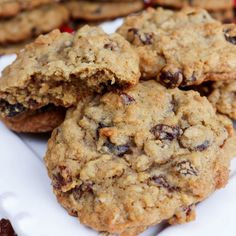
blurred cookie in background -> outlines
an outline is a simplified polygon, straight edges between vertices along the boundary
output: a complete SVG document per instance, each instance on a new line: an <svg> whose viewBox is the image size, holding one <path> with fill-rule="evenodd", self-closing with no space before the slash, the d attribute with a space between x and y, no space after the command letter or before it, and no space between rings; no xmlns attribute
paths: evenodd
<svg viewBox="0 0 236 236"><path fill-rule="evenodd" d="M143 9L144 7L144 2L141 0L119 1L81 1L73 0L71 1L64 1L65 6L66 6L70 13L72 18L75 19L79 19L89 21L97 21L113 19L118 17L125 16L131 13L134 13Z"/></svg>
<svg viewBox="0 0 236 236"><path fill-rule="evenodd" d="M47 33L54 29L59 28L65 23L69 21L69 14L67 9L62 5L58 3L52 3L50 4L42 4L38 7L29 10L23 11L19 10L18 14L8 18L1 16L1 10L0 11L0 54L16 53L26 44L36 37L41 34ZM2 9L5 3L1 5L0 1L0 9ZM27 6L26 2L23 6ZM20 9L28 9L26 7Z"/></svg>
<svg viewBox="0 0 236 236"><path fill-rule="evenodd" d="M203 0L190 0L192 1L186 0L151 0L151 3L155 6L160 6L173 9L179 9L187 6L198 7L206 9L213 17L223 22L231 22L234 20L233 5L233 1L231 0Z"/></svg>

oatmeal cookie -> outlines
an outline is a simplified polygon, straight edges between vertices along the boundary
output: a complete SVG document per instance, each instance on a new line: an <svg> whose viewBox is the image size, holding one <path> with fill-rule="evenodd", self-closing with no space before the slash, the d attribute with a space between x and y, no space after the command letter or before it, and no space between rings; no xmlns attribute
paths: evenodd
<svg viewBox="0 0 236 236"><path fill-rule="evenodd" d="M231 81L217 82L212 84L211 92L208 96L209 101L213 104L214 107L216 107L217 111L228 116L233 119L236 120L236 81L234 80L235 81Z"/></svg>
<svg viewBox="0 0 236 236"><path fill-rule="evenodd" d="M54 0L0 0L0 18L5 17L12 17L16 15L20 12L24 10L31 10L36 7L50 3L52 3L56 1Z"/></svg>
<svg viewBox="0 0 236 236"><path fill-rule="evenodd" d="M163 6L175 8L182 8L187 6L198 7L204 8L204 9L212 11L227 10L225 9L233 8L233 1L231 0L216 0L218 1L212 0L151 0L153 4L157 4L161 6Z"/></svg>
<svg viewBox="0 0 236 236"><path fill-rule="evenodd" d="M11 118L29 111L34 111L53 103L56 106L69 107L76 104L79 99L91 92L103 92L114 87L117 88L128 87L134 85L138 82L140 76L139 67L139 60L138 56L127 41L117 33L108 35L99 28L86 26L74 34L60 33L57 29L47 35L38 37L35 42L26 46L18 55L17 59L3 71L0 81L0 116L4 118Z"/></svg>
<svg viewBox="0 0 236 236"><path fill-rule="evenodd" d="M194 205L206 198L218 188L222 187L227 183L229 170L229 162L232 154L228 151L232 146L232 141L233 130L231 121L222 116L217 116L213 108L206 98L193 91L182 91L178 89L167 89L154 80L140 82L137 86L124 90L118 90L101 95L88 97L84 100L79 102L76 109L70 109L63 124L54 130L48 145L45 161L54 191L60 203L67 209L69 213L79 218L80 222L97 230L125 236L135 236L151 225L157 224L163 220L169 219L169 223L182 223L194 219Z"/></svg>
<svg viewBox="0 0 236 236"><path fill-rule="evenodd" d="M132 2L127 1L121 2L109 1L105 2L87 1L68 1L64 4L68 9L72 17L73 18L77 19L81 19L89 21L97 21L102 20L111 19L123 16L142 10L144 6L144 4L142 0L138 0L134 1L130 1Z"/></svg>
<svg viewBox="0 0 236 236"><path fill-rule="evenodd" d="M140 67L143 77L150 78L158 77L156 78L166 86L172 88L180 86L196 85L208 80L227 80L234 79L236 75L236 61L235 57L236 51L236 26L233 24L224 24L212 18L205 10L192 8L186 8L178 12L160 9L155 10L151 8L138 15L130 16L125 19L124 23L117 31L122 35L131 43L138 53L140 57Z"/></svg>
<svg viewBox="0 0 236 236"><path fill-rule="evenodd" d="M33 9L35 10L23 12L12 18L0 20L0 44L2 45L10 43L17 43L37 36L43 33L46 33L61 26L63 23L67 22L69 18L69 14L67 10L64 6L57 4L49 4L51 5L46 5L39 8Z"/></svg>

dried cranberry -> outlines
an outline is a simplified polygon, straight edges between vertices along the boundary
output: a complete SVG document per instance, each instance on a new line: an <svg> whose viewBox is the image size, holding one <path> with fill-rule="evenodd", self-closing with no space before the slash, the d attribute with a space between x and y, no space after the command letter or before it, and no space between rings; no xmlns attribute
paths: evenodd
<svg viewBox="0 0 236 236"><path fill-rule="evenodd" d="M180 128L176 126L171 126L162 124L158 124L160 125L157 125L152 128L151 128L150 132L154 135L156 139L163 140L167 140L171 141L180 136L181 132Z"/></svg>
<svg viewBox="0 0 236 236"><path fill-rule="evenodd" d="M197 170L192 164L189 160L183 160L185 161L178 162L176 165L176 170L182 175L187 176L191 175L189 176L196 176L198 175L198 171Z"/></svg>
<svg viewBox="0 0 236 236"><path fill-rule="evenodd" d="M142 44L147 45L149 45L153 43L153 34L151 33L147 33L141 32L136 28L130 28L128 31L128 33L132 33L133 34L133 38L129 41L133 42L135 39L136 36Z"/></svg>
<svg viewBox="0 0 236 236"><path fill-rule="evenodd" d="M1 219L0 222L0 236L17 236L17 235L14 230L12 226L10 221L6 219Z"/></svg>
<svg viewBox="0 0 236 236"><path fill-rule="evenodd" d="M153 176L153 178L152 178L155 183L160 186L165 188L170 192L177 191L178 189L178 187L171 186L167 180L165 176L161 175L157 176Z"/></svg>
<svg viewBox="0 0 236 236"><path fill-rule="evenodd" d="M207 149L209 147L210 143L207 139L206 141L205 141L200 145L196 146L195 149L197 151L203 151Z"/></svg>
<svg viewBox="0 0 236 236"><path fill-rule="evenodd" d="M120 95L121 99L122 97L123 104L128 105L129 105L134 102L135 102L135 99L131 96L124 92L123 91Z"/></svg>
<svg viewBox="0 0 236 236"><path fill-rule="evenodd" d="M128 144L124 145L116 145L107 140L104 144L104 146L106 146L109 150L112 153L117 156L121 157L125 155L126 154L131 154L132 152L132 150L131 150L129 145Z"/></svg>

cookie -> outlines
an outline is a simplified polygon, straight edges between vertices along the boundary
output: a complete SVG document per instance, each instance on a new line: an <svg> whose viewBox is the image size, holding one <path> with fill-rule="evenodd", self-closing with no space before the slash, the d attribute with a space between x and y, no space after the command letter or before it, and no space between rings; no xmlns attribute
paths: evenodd
<svg viewBox="0 0 236 236"><path fill-rule="evenodd" d="M218 11L210 12L210 13L212 17L224 23L233 23L234 21L234 13L233 9L230 9L226 10Z"/></svg>
<svg viewBox="0 0 236 236"><path fill-rule="evenodd" d="M157 224L163 220L169 219L170 223L180 223L189 221L194 218L194 205L206 198L218 188L222 187L227 183L229 170L229 162L231 155L228 151L233 146L231 136L233 132L232 123L224 117L218 117L208 100L193 91L182 91L178 89L167 89L154 80L141 82L136 86L128 89L109 92L102 95L88 97L84 100L79 102L77 108L69 110L65 120L61 126L54 130L48 145L45 161L54 191L60 204L67 209L69 213L79 218L80 222L99 231L103 231L124 236L135 236L149 226Z"/></svg>
<svg viewBox="0 0 236 236"><path fill-rule="evenodd" d="M0 118L5 125L10 129L16 132L21 133L19 132L30 133L43 133L52 131L54 128L58 126L64 121L66 108L60 107L56 107L52 105L48 104L50 105L45 106L40 109L33 111L28 111L18 115L16 115L12 117L8 117Z"/></svg>
<svg viewBox="0 0 236 236"><path fill-rule="evenodd" d="M117 33L108 35L99 28L86 26L74 34L62 33L58 30L53 31L47 35L38 37L35 42L26 46L18 55L17 59L8 67L3 72L0 81L0 116L4 117L11 118L29 111L35 111L52 103L56 106L69 107L76 104L78 100L92 92L103 92L112 88L121 88L135 85L138 81L140 76L139 67L139 60L138 56L127 41Z"/></svg>
<svg viewBox="0 0 236 236"><path fill-rule="evenodd" d="M219 1L211 0L170 0L152 0L153 5L154 4L157 4L161 6L164 6L176 8L182 8L187 6L198 7L205 8L203 9L214 11L223 10L231 8L232 10L233 6L233 1L231 0L217 0Z"/></svg>
<svg viewBox="0 0 236 236"><path fill-rule="evenodd" d="M50 3L52 3L56 1L54 0L0 0L0 18L7 17L12 17L16 15L20 12L24 10L30 10L36 7Z"/></svg>
<svg viewBox="0 0 236 236"><path fill-rule="evenodd" d="M39 35L43 33L46 33L50 31L59 27L68 20L69 16L67 9L63 6L58 4L53 4L49 5L46 5L39 8L34 9L34 10L21 13L15 17L5 20L0 20L0 44L14 43L22 41Z"/></svg>
<svg viewBox="0 0 236 236"><path fill-rule="evenodd" d="M213 104L214 107L216 107L217 111L230 117L231 118L236 120L236 81L234 80L235 81L231 81L217 82L212 84L211 92L208 96L209 101Z"/></svg>
<svg viewBox="0 0 236 236"><path fill-rule="evenodd" d="M81 19L89 21L96 21L110 19L127 15L131 13L139 11L143 9L144 5L143 1L141 0L137 0L135 1L130 1L132 2L127 1L121 2L110 1L105 2L87 1L68 1L64 4L68 9L72 17L73 18L77 19Z"/></svg>
<svg viewBox="0 0 236 236"><path fill-rule="evenodd" d="M144 78L152 78L156 77L161 83L170 88L200 84L204 81L211 80L227 80L234 79L236 75L236 62L235 58L236 50L236 26L233 24L223 24L215 20L204 10L200 9L186 8L178 12L167 10L160 8L156 10L150 8L138 15L126 17L123 25L118 29L118 33L125 37L133 46L140 56L140 69Z"/></svg>

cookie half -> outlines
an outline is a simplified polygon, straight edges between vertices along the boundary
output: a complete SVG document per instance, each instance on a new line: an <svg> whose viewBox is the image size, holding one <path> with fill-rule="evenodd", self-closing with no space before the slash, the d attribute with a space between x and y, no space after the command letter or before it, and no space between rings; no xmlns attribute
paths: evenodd
<svg viewBox="0 0 236 236"><path fill-rule="evenodd" d="M232 123L226 118L217 116L209 101L194 91L182 91L178 89L168 89L152 80L141 82L136 86L122 91L110 92L100 96L93 96L78 103L77 109L72 109L68 111L66 119L61 126L54 130L48 145L45 161L49 175L52 180L53 189L59 202L67 209L69 213L79 218L80 222L99 231L134 236L144 230L149 226L157 224L163 220L169 219L170 223L182 223L194 219L194 205L207 197L218 188L222 187L227 183L229 170L229 161L233 154L229 152L236 140L231 137L233 133Z"/></svg>
<svg viewBox="0 0 236 236"><path fill-rule="evenodd" d="M57 106L68 107L76 104L78 100L90 93L95 92L99 93L114 88L122 88L135 85L138 81L140 76L139 67L139 60L138 56L127 41L118 34L106 35L101 28L85 26L75 34L61 33L56 30L44 36L40 36L35 42L26 46L18 55L17 59L3 71L0 83L0 113L3 118L11 118L29 111L35 111L50 104Z"/></svg>
<svg viewBox="0 0 236 236"><path fill-rule="evenodd" d="M235 58L236 50L236 42L235 38L236 32L236 26L233 24L223 24L218 21L213 19L205 10L200 9L186 8L178 12L160 9L149 9L136 16L130 16L126 18L123 25L118 29L118 33L125 37L133 46L140 56L140 68L144 78L151 78L155 77L166 86L172 88L180 86L186 86L200 84L204 81L210 80L217 81L234 79L236 75L236 62Z"/></svg>
<svg viewBox="0 0 236 236"><path fill-rule="evenodd" d="M114 1L109 1L105 2L101 1L68 1L64 4L68 9L73 19L81 19L89 21L97 21L117 18L118 17L125 16L131 13L133 13L142 10L144 6L144 4L142 0L137 0L135 1L130 1L132 2L126 1L122 2Z"/></svg>
<svg viewBox="0 0 236 236"><path fill-rule="evenodd" d="M23 12L12 18L8 19L4 19L0 20L0 44L2 45L12 43L17 43L37 36L44 33L50 32L50 31L59 27L64 23L68 21L69 17L68 11L64 6L57 4L52 4L50 5L46 5L35 9L30 11Z"/></svg>

